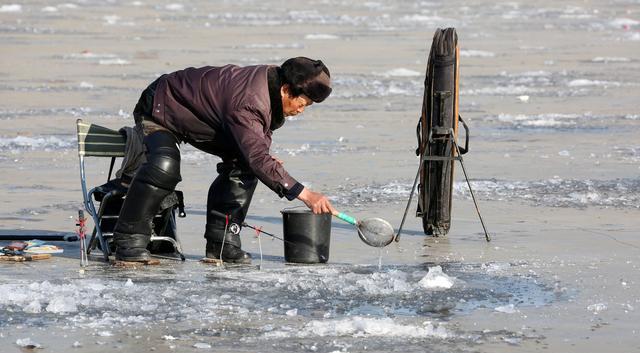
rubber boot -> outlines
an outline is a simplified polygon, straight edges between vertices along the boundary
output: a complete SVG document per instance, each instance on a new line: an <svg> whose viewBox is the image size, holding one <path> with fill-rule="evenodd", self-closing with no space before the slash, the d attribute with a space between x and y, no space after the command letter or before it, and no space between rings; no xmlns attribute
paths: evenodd
<svg viewBox="0 0 640 353"><path fill-rule="evenodd" d="M218 171L219 175L212 184L209 190L207 206L207 223L204 237L207 239L206 258L220 259L220 253L222 249L222 261L247 264L251 262L251 255L241 249L240 230L249 208L252 197L257 184L257 178L248 169L239 167L236 161L228 161L218 164ZM229 215L229 223L226 224L227 220L215 214L211 211ZM227 229L225 234L225 224Z"/></svg>
<svg viewBox="0 0 640 353"><path fill-rule="evenodd" d="M116 251L115 256L117 260L137 262L144 262L150 260L150 254L147 248L151 236L153 216L154 218L162 201L171 191L154 186L134 179L127 194L118 221L114 230L114 240L116 247Z"/></svg>
<svg viewBox="0 0 640 353"><path fill-rule="evenodd" d="M225 232L224 234L225 222L223 219L221 223L215 224L207 224L206 229L207 238L206 251L206 258L220 259L222 254L222 260L225 262L247 264L251 264L251 255L241 249L241 242L239 234L234 234L229 228L238 229L237 224L231 223L230 225L234 224L236 226L228 227L226 234Z"/></svg>
<svg viewBox="0 0 640 353"><path fill-rule="evenodd" d="M158 131L144 137L144 142L146 149L146 159L135 175L127 193L114 230L114 241L116 245L116 260L144 262L150 260L150 254L147 248L152 232L152 223L154 216L158 213L162 201L173 191L180 180L180 154L175 136L167 131Z"/></svg>

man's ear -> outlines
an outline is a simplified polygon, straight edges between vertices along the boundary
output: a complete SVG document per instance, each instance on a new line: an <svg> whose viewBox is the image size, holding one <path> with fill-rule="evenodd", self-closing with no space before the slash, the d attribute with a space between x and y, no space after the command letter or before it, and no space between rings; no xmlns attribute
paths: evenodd
<svg viewBox="0 0 640 353"><path fill-rule="evenodd" d="M286 97L284 96L291 97L290 88L289 84L283 84L281 87L281 92L280 92L282 97Z"/></svg>

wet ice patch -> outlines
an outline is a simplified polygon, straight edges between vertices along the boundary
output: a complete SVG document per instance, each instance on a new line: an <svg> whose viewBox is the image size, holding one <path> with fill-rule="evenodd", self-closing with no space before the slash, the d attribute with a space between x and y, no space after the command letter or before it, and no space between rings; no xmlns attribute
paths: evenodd
<svg viewBox="0 0 640 353"><path fill-rule="evenodd" d="M441 266L436 266L434 267L430 267L428 272L426 276L419 281L420 286L424 288L431 289L448 289L454 286L454 279L443 272Z"/></svg>

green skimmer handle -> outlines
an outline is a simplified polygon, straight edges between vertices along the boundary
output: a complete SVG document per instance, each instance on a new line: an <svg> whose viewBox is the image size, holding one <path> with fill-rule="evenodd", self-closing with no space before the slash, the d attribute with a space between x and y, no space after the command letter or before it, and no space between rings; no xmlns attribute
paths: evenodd
<svg viewBox="0 0 640 353"><path fill-rule="evenodd" d="M353 225L357 225L357 220L353 217L341 212L333 215L344 221Z"/></svg>

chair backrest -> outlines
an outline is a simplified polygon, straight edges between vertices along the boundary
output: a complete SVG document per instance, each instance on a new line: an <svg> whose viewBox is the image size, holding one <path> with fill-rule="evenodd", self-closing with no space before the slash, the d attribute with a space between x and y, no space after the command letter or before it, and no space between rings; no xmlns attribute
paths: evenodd
<svg viewBox="0 0 640 353"><path fill-rule="evenodd" d="M86 123L78 118L77 124L78 152L80 156L111 157L123 157L125 153L126 137L121 134L117 131L94 124Z"/></svg>

